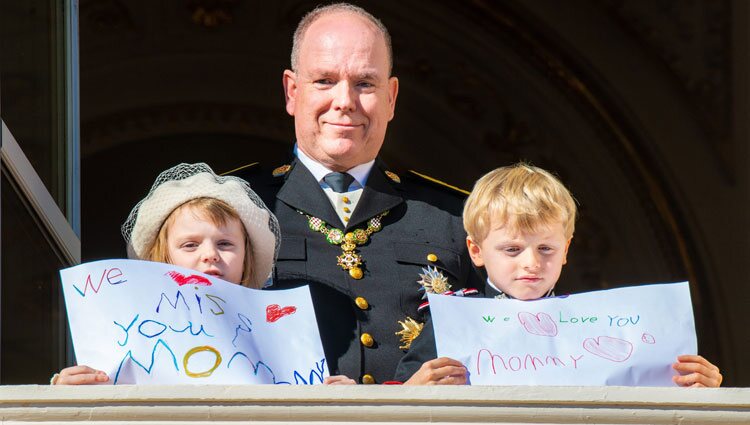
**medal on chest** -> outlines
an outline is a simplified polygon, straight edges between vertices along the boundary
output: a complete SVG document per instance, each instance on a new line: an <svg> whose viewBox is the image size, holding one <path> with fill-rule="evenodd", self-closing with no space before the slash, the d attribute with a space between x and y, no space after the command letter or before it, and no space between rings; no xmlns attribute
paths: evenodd
<svg viewBox="0 0 750 425"><path fill-rule="evenodd" d="M306 214L301 211L297 211L301 214L306 216L308 220L308 225L311 230L323 234L327 242L333 245L340 245L343 253L337 257L337 264L354 279L362 279L363 275L362 266L364 261L361 255L356 251L357 245L363 245L368 242L371 235L382 229L382 218L390 212L388 210L368 220L366 228L359 228L345 234L343 230L328 226L326 222L319 218Z"/></svg>

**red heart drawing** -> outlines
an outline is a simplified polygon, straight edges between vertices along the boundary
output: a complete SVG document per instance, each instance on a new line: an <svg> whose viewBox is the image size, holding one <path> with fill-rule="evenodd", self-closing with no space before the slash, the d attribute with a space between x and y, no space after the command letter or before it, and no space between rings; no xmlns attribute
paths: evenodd
<svg viewBox="0 0 750 425"><path fill-rule="evenodd" d="M520 322L529 333L537 335L553 337L557 335L558 330L552 318L547 314L542 312L535 315L533 313L525 312L518 312L518 318Z"/></svg>
<svg viewBox="0 0 750 425"><path fill-rule="evenodd" d="M633 345L628 341L616 338L605 336L600 336L595 339L593 338L586 338L583 342L583 348L589 352L595 355L614 362L622 362L626 360L631 356L633 349Z"/></svg>
<svg viewBox="0 0 750 425"><path fill-rule="evenodd" d="M208 279L202 276L198 275L192 275L186 276L176 271L171 271L165 274L169 275L179 286L188 285L196 285L211 286L212 284Z"/></svg>
<svg viewBox="0 0 750 425"><path fill-rule="evenodd" d="M267 306L266 311L267 322L271 323L276 321L285 316L290 315L295 313L297 309L295 306L287 306L282 308L277 304L272 304Z"/></svg>

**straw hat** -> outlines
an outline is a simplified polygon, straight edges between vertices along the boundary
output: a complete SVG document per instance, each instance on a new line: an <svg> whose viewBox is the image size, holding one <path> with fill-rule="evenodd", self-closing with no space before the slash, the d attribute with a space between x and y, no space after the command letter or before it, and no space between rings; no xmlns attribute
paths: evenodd
<svg viewBox="0 0 750 425"><path fill-rule="evenodd" d="M280 242L278 221L245 180L231 176L217 176L207 164L203 163L190 164L182 163L161 173L157 178L148 195L133 208L121 229L128 248L128 258L145 259L163 224L172 211L188 201L198 198L213 198L223 201L236 210L248 234L252 251L252 260L250 284L260 289L270 276L279 248Z"/></svg>

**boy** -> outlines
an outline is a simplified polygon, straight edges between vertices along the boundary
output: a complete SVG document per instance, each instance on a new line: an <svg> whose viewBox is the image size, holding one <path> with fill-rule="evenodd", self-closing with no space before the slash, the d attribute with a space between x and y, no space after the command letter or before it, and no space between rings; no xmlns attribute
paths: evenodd
<svg viewBox="0 0 750 425"><path fill-rule="evenodd" d="M486 297L532 300L551 295L566 260L568 249L574 232L576 213L576 204L570 193L559 180L545 170L521 163L513 166L498 168L478 180L464 207L463 218L469 253L476 267L485 267L488 277L485 293ZM437 358L432 325L429 321L398 366L396 378L408 385L431 384L466 384L466 368L458 361L448 358ZM683 354L672 367L681 374L674 377L674 382L681 386L718 387L723 379L719 369L701 356Z"/></svg>

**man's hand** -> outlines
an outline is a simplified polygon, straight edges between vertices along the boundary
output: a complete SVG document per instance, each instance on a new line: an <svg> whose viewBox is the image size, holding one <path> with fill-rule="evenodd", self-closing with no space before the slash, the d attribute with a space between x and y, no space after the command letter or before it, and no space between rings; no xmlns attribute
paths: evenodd
<svg viewBox="0 0 750 425"><path fill-rule="evenodd" d="M83 365L74 366L63 369L50 383L54 385L87 385L106 384L110 382L109 378L105 372Z"/></svg>
<svg viewBox="0 0 750 425"><path fill-rule="evenodd" d="M330 376L325 378L323 382L324 385L355 385L358 383L354 380L344 375L336 375L334 376Z"/></svg>
<svg viewBox="0 0 750 425"><path fill-rule="evenodd" d="M681 374L673 377L673 381L680 386L687 387L718 387L722 384L723 377L719 370L719 368L701 356L697 355L682 355L677 357L677 362L672 365L673 370L674 369Z"/></svg>
<svg viewBox="0 0 750 425"><path fill-rule="evenodd" d="M467 370L459 361L445 357L435 359L425 362L415 374L404 383L404 385L464 385L467 381Z"/></svg>

